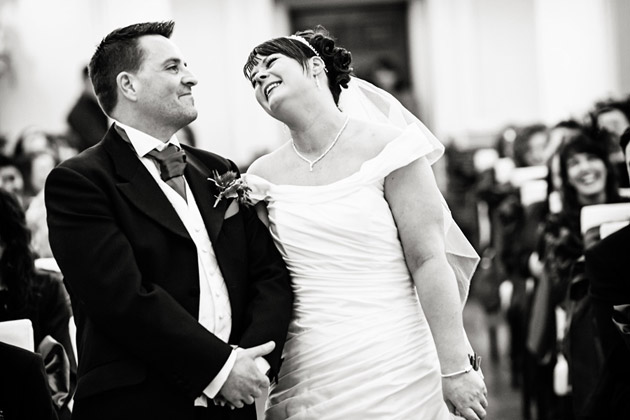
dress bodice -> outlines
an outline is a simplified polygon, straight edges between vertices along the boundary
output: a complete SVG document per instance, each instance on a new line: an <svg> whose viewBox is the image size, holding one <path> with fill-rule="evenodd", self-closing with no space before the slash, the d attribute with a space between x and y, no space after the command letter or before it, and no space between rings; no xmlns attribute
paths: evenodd
<svg viewBox="0 0 630 420"><path fill-rule="evenodd" d="M337 274L341 272L361 283L363 288L369 289L365 273L395 273L401 277L409 278L409 274L404 259L396 225L384 194L384 183L386 176L392 172L432 153L434 148L431 143L423 141L420 132L415 126L411 126L387 144L377 156L364 162L356 173L332 183L320 186L276 185L256 175L246 174L247 183L252 189L251 197L255 201L266 200L272 235L286 262L297 286L305 272L311 275L314 269L322 279L327 278L334 282ZM477 254L454 222L446 203L442 197L445 239L447 254L458 278L462 303L467 295L469 280L478 261ZM376 303L385 300L381 290L374 298Z"/></svg>

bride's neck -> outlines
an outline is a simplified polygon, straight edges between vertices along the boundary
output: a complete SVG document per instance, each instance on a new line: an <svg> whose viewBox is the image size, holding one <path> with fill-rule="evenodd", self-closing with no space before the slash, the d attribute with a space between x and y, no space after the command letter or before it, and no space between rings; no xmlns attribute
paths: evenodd
<svg viewBox="0 0 630 420"><path fill-rule="evenodd" d="M290 129L293 141L300 151L307 153L317 153L326 149L345 122L346 116L337 109L320 113L314 113L307 116L304 115L300 118L296 118L292 124L288 124Z"/></svg>

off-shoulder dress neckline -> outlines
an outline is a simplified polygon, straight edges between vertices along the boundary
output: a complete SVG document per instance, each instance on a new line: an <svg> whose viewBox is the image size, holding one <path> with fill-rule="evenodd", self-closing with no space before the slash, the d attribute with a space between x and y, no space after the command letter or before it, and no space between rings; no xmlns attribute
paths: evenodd
<svg viewBox="0 0 630 420"><path fill-rule="evenodd" d="M284 184L277 184L272 182L261 176L249 173L245 174L247 178L255 177L261 180L268 184L277 188L281 188L312 189L333 187L353 179L360 175L365 169L365 167L378 160L390 150L393 146L401 141L401 139L405 138L412 129L418 129L414 125L410 125L394 138L386 144L383 148L377 155L362 162L358 170L350 174L335 181L330 182L326 184L316 185Z"/></svg>

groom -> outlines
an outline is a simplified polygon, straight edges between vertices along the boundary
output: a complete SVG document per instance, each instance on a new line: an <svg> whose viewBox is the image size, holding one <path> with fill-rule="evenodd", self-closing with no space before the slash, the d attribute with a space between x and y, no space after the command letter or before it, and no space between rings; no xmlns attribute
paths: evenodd
<svg viewBox="0 0 630 420"><path fill-rule="evenodd" d="M264 395L271 379L278 374L292 303L288 272L266 229L257 218L253 208L240 204L239 200L224 197L213 207L221 189L207 178L238 169L233 162L211 153L179 144L174 134L197 117L191 88L198 83L170 38L174 22L136 24L115 30L103 39L90 61L90 75L102 109L115 121L101 142L58 166L47 179L46 198L51 245L71 296L77 327L79 372L72 419L255 419L254 398ZM212 400L229 402L234 410L214 404Z"/></svg>

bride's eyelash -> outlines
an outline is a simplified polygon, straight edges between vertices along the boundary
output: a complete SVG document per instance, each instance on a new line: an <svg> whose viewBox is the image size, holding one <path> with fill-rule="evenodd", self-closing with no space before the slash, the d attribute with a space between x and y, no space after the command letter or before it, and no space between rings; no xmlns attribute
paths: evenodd
<svg viewBox="0 0 630 420"><path fill-rule="evenodd" d="M278 58L279 57L271 57L273 58L268 58L265 62L265 68L270 68L273 64ZM252 87L256 87L257 82L255 79L256 74L254 74L250 79L250 81L252 85Z"/></svg>

